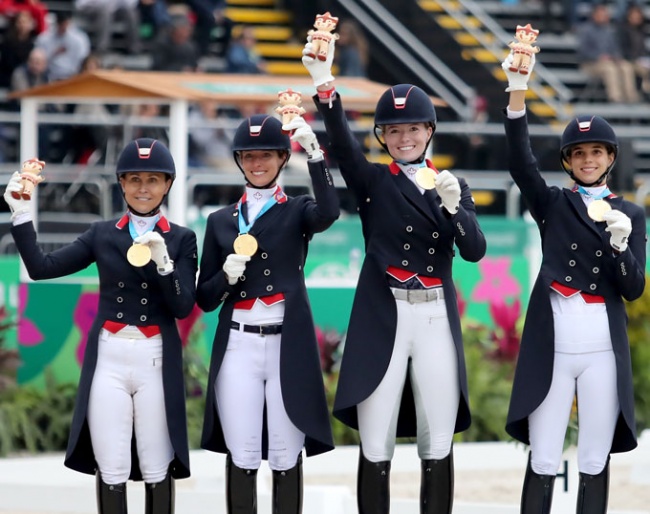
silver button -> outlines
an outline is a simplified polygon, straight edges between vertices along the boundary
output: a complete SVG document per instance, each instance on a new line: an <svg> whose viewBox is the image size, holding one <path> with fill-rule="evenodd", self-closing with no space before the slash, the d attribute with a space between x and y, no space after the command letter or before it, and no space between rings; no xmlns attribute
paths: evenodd
<svg viewBox="0 0 650 514"><path fill-rule="evenodd" d="M427 266L427 271L429 272L433 272L433 266Z"/></svg>
<svg viewBox="0 0 650 514"><path fill-rule="evenodd" d="M429 248L428 252L431 256L432 255L435 253L435 249L433 248Z"/></svg>
<svg viewBox="0 0 650 514"><path fill-rule="evenodd" d="M299 265L298 269L301 270L302 270L302 265Z"/></svg>
<svg viewBox="0 0 650 514"><path fill-rule="evenodd" d="M240 296L241 298L245 298L246 297L246 293L247 292L244 291L240 292Z"/></svg>
<svg viewBox="0 0 650 514"><path fill-rule="evenodd" d="M123 303L124 300L123 297L117 297L117 302L119 303Z"/></svg>
<svg viewBox="0 0 650 514"><path fill-rule="evenodd" d="M408 250L406 251L410 250L410 244L406 243L403 248L405 249L403 250Z"/></svg>
<svg viewBox="0 0 650 514"><path fill-rule="evenodd" d="M141 286L143 289L147 289L148 288L148 284L145 282L141 284Z"/></svg>
<svg viewBox="0 0 650 514"><path fill-rule="evenodd" d="M370 197L367 197L366 199L366 203L370 203L371 199L370 201Z"/></svg>
<svg viewBox="0 0 650 514"><path fill-rule="evenodd" d="M594 267L592 270L592 271L594 274L598 274L600 270L599 271L599 267Z"/></svg>
<svg viewBox="0 0 650 514"><path fill-rule="evenodd" d="M144 305L146 305L148 302L147 298L142 298L141 300L141 304Z"/></svg>
<svg viewBox="0 0 650 514"><path fill-rule="evenodd" d="M270 292L271 291L273 290L273 286L272 285L268 285L266 288L266 290Z"/></svg>
<svg viewBox="0 0 650 514"><path fill-rule="evenodd" d="M245 275L241 275L239 278L239 280L243 282L244 281L246 280L246 276Z"/></svg>
<svg viewBox="0 0 650 514"><path fill-rule="evenodd" d="M432 235L433 238L436 239L439 237L439 233L437 232L433 232Z"/></svg>
<svg viewBox="0 0 650 514"><path fill-rule="evenodd" d="M234 213L233 211L233 215L234 217L238 216L238 213L240 212L236 211Z"/></svg>
<svg viewBox="0 0 650 514"><path fill-rule="evenodd" d="M118 285L118 287L122 288L126 287L125 286L124 282L119 282Z"/></svg>
<svg viewBox="0 0 650 514"><path fill-rule="evenodd" d="M123 317L123 313L122 312L118 312L116 316L119 320L120 319Z"/></svg>
<svg viewBox="0 0 650 514"><path fill-rule="evenodd" d="M269 276L271 273L269 269L265 269L263 272L263 273L265 276Z"/></svg>
<svg viewBox="0 0 650 514"><path fill-rule="evenodd" d="M403 260L402 263L403 266L408 266L409 262L408 260Z"/></svg>
<svg viewBox="0 0 650 514"><path fill-rule="evenodd" d="M569 266L574 267L576 265L576 261L574 260L570 260L569 262Z"/></svg>
<svg viewBox="0 0 650 514"><path fill-rule="evenodd" d="M147 320L147 316L145 315L141 315L140 317L140 321L145 322Z"/></svg>
<svg viewBox="0 0 650 514"><path fill-rule="evenodd" d="M407 232L411 232L413 231L413 227L409 225L410 226L406 226L406 230Z"/></svg>
<svg viewBox="0 0 650 514"><path fill-rule="evenodd" d="M571 248L572 250L576 250L578 247L579 246L575 243L573 243L572 245L571 243Z"/></svg>
<svg viewBox="0 0 650 514"><path fill-rule="evenodd" d="M595 254L597 257L601 257L602 256L602 252L601 250L597 250L595 253Z"/></svg>
<svg viewBox="0 0 650 514"><path fill-rule="evenodd" d="M268 258L268 254L266 252L262 252L264 253L261 253L260 257L263 259L267 259Z"/></svg>
<svg viewBox="0 0 650 514"><path fill-rule="evenodd" d="M572 281L572 277L571 276L567 276L566 278L565 276L565 280L566 282L570 282Z"/></svg>
<svg viewBox="0 0 650 514"><path fill-rule="evenodd" d="M596 284L592 284L589 287L592 291L596 290L597 286Z"/></svg>

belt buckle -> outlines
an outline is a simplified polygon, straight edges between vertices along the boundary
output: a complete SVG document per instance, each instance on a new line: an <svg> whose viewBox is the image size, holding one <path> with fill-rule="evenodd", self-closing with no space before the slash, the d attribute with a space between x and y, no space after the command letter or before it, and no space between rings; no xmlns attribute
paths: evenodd
<svg viewBox="0 0 650 514"><path fill-rule="evenodd" d="M262 325L258 325L258 335L262 336L264 335L263 328L264 330L264 326Z"/></svg>

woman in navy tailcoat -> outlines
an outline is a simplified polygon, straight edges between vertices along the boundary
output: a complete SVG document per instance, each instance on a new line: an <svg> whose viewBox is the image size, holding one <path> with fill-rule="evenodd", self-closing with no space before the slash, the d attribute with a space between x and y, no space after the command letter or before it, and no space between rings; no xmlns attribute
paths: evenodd
<svg viewBox="0 0 650 514"><path fill-rule="evenodd" d="M118 159L117 176L129 210L120 219L95 223L73 243L47 254L39 248L28 201L14 198L12 194L20 191L20 172L15 172L3 194L12 211L12 234L30 277L39 280L67 276L96 263L99 276L99 303L98 312L88 337L65 460L66 467L97 476L98 513L103 514L127 514L126 483L128 479L145 480L147 514L172 514L174 510L174 479L190 476L181 343L175 320L188 316L195 302L195 278L197 270L196 238L193 231L169 222L159 209L172 184L175 174L174 162L167 148L157 140L139 139L128 143ZM139 258L126 259L134 247L140 251Z"/></svg>
<svg viewBox="0 0 650 514"><path fill-rule="evenodd" d="M530 454L522 493L521 510L522 514L546 514L550 512L555 477L559 467L567 425L575 398L577 402L579 424L578 449L579 487L577 514L604 514L607 510L610 453L630 451L636 447L633 384L624 300L631 301L641 296L645 286L646 222L642 208L613 194L607 187L607 179L618 155L618 143L612 127L599 116L580 116L569 121L562 136L560 153L562 166L574 183L570 188L549 187L541 175L531 148L527 125L525 101L528 76L509 71L510 55L502 65L509 80L509 103L505 122L511 173L541 234L542 250L541 268L531 294L514 381L506 429L516 439L530 445Z"/></svg>
<svg viewBox="0 0 650 514"><path fill-rule="evenodd" d="M314 326L305 284L304 267L309 242L314 234L326 230L339 216L338 197L330 174L311 129L300 116L284 127L276 117L257 115L243 121L236 132L233 147L234 158L246 181L244 194L239 202L212 213L208 218L197 288L197 303L204 311L211 311L221 306L212 352L202 439L202 448L227 454L226 490L227 513L256 513L256 476L262 459L268 459L273 476L273 513L278 514L296 514L302 511L302 448L308 457L332 450L333 444ZM292 138L306 149L315 198L308 196L288 197L276 181L291 155L290 137L284 131L294 131Z"/></svg>
<svg viewBox="0 0 650 514"><path fill-rule="evenodd" d="M347 186L356 197L365 243L366 254L359 278L348 329L334 409L337 418L359 431L361 443L357 488L358 509L361 514L381 514L389 512L390 465L397 437L417 437L419 456L421 460L421 512L440 514L451 512L453 501L453 435L470 427L470 415L461 328L452 271L452 261L457 247L463 259L476 262L486 254L486 242L477 220L475 207L468 184L445 170L439 173L424 156L435 130L436 114L430 98L422 89L406 83L391 87L379 99L375 113L375 136L394 160L390 165L368 162L359 142L348 126L341 98L334 88L331 70L334 48L331 42L326 62L311 58L310 41L303 52L303 62L314 80L317 91L315 102L324 122L331 144L328 154L335 158Z"/></svg>

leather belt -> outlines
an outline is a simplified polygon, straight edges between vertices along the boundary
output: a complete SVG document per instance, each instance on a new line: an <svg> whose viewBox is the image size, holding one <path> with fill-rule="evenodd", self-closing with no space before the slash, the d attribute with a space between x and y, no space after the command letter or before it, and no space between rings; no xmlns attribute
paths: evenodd
<svg viewBox="0 0 650 514"><path fill-rule="evenodd" d="M260 335L274 335L282 333L282 324L268 325L249 325L241 324L235 321L231 321L231 329L232 329L249 333L254 333Z"/></svg>
<svg viewBox="0 0 650 514"><path fill-rule="evenodd" d="M435 300L444 300L444 291L442 287L436 287L431 289L419 289L411 290L395 288L391 288L394 297L398 300L402 300L412 304L427 302Z"/></svg>

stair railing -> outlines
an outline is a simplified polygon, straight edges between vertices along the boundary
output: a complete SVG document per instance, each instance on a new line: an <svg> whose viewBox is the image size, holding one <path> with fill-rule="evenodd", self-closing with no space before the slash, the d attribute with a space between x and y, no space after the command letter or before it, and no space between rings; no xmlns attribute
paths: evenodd
<svg viewBox="0 0 650 514"><path fill-rule="evenodd" d="M464 30L475 38L483 48L492 54L499 63L503 60L507 46L514 38L514 34L508 34L475 0L437 0L437 4L451 17L462 26ZM548 69L539 62L536 62L534 73L529 82L529 88L533 90L542 102L546 104L556 112L559 119L568 119L572 115L568 105L574 97L573 93ZM471 21L470 16L480 22L481 27L477 28ZM550 94L545 84L549 86L556 95ZM460 4L466 12L458 8Z"/></svg>
<svg viewBox="0 0 650 514"><path fill-rule="evenodd" d="M459 77L418 39L388 11L377 0L340 0L344 7L368 32L373 34L384 44L384 48L402 62L426 84L463 120L469 120L473 117L476 92Z"/></svg>

